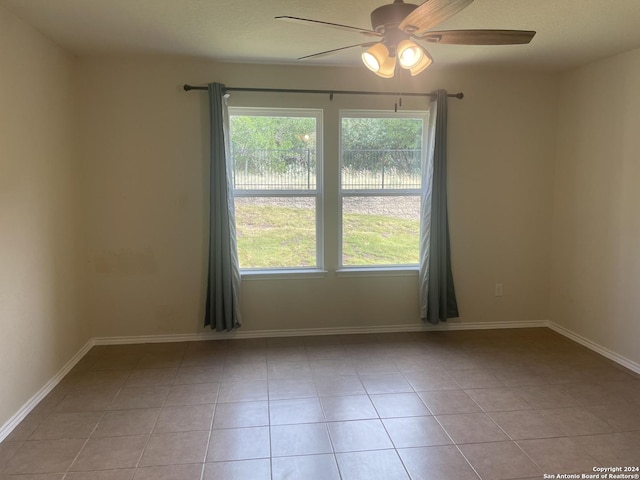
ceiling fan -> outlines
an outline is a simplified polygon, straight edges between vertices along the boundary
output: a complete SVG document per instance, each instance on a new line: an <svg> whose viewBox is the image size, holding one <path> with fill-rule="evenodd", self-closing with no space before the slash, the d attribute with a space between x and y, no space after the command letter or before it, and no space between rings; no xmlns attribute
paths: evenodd
<svg viewBox="0 0 640 480"><path fill-rule="evenodd" d="M301 57L298 60L325 55L355 47L364 47L368 48L361 56L366 67L381 77L390 79L394 76L397 65L407 70L414 76L426 69L433 61L426 49L413 40L439 44L478 45L508 45L529 43L536 33L535 31L510 30L457 30L429 31L434 27L456 14L473 2L473 0L428 0L420 5L406 3L402 0L394 0L394 2L377 8L371 12L372 29L368 29L311 19L289 16L277 16L276 19L330 27L359 33L376 40L325 51Z"/></svg>

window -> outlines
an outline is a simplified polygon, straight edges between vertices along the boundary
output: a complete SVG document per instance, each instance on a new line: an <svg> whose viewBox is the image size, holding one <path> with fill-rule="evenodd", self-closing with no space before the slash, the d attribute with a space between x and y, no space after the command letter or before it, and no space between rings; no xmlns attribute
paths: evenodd
<svg viewBox="0 0 640 480"><path fill-rule="evenodd" d="M323 238L322 125L322 109L239 108L233 106L230 110L230 142L239 262L242 272L301 271L321 270L324 266ZM420 207L428 112L382 112L358 110L345 110L336 118L339 128L339 168L328 168L333 185L338 185L339 202L330 202L326 221L331 223L331 230L339 232L338 248L329 252L342 269L415 268L419 260Z"/></svg>
<svg viewBox="0 0 640 480"><path fill-rule="evenodd" d="M322 110L253 109L229 108L230 124L230 150L233 169L233 190L235 199L238 252L240 268L254 270L295 269L317 269L322 267L321 230L321 200L322 184L321 180Z"/></svg>
<svg viewBox="0 0 640 480"><path fill-rule="evenodd" d="M428 112L408 112L396 113L356 111L342 111L340 115L340 143L341 257L341 267L370 267L417 266L419 259L420 206L420 195L422 183L422 167L424 163L427 118Z"/></svg>

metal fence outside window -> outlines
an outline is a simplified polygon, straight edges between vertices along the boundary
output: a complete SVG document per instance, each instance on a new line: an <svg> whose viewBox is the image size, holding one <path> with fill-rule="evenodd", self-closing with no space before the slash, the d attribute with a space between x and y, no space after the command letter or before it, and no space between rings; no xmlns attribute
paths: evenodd
<svg viewBox="0 0 640 480"><path fill-rule="evenodd" d="M289 189L300 190L312 190L316 188L316 149L249 149L235 150L232 146L231 153L234 167L233 172L234 188L248 190L256 189L263 190L285 190Z"/></svg>
<svg viewBox="0 0 640 480"><path fill-rule="evenodd" d="M421 149L369 149L367 150L342 150L342 189L408 189L421 188Z"/></svg>
<svg viewBox="0 0 640 480"><path fill-rule="evenodd" d="M316 186L316 149L301 148L297 149L234 149L232 145L233 176L234 188L240 190L314 190ZM413 189L421 187L421 159L422 151L418 149L372 150L346 150L342 152L342 169L341 176L343 189Z"/></svg>

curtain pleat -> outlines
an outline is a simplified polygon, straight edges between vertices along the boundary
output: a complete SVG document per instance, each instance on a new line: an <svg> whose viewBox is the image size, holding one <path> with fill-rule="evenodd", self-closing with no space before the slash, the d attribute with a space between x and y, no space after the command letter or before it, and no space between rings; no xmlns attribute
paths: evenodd
<svg viewBox="0 0 640 480"><path fill-rule="evenodd" d="M226 102L224 84L212 83L208 85L210 112L210 212L208 282L204 324L218 331L229 331L242 325L239 306L240 284L240 274L237 249L232 181L232 166L230 165L229 146L228 112Z"/></svg>
<svg viewBox="0 0 640 480"><path fill-rule="evenodd" d="M421 209L421 222L419 278L420 296L420 311L422 320L433 324L460 316L459 315L452 274L447 204L447 129L448 99L446 90L438 90L436 100L430 114L430 124L426 160L427 164L423 168L423 183Z"/></svg>

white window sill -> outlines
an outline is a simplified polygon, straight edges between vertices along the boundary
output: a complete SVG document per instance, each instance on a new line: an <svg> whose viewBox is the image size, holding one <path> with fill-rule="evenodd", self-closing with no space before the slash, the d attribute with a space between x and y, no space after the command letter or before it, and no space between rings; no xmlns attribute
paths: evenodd
<svg viewBox="0 0 640 480"><path fill-rule="evenodd" d="M417 276L419 270L417 266L394 266L392 267L352 267L354 268L345 267L336 271L337 277L370 277L393 276L407 277L408 276Z"/></svg>
<svg viewBox="0 0 640 480"><path fill-rule="evenodd" d="M245 270L241 270L241 280L259 280L284 279L312 279L325 278L328 272L324 270L316 269L293 269L287 270L283 269L265 270Z"/></svg>

